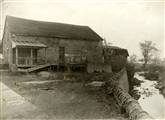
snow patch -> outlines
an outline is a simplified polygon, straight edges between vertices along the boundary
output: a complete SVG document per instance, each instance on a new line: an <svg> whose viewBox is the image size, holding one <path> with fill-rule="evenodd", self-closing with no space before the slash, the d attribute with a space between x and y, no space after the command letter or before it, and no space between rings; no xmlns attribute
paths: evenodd
<svg viewBox="0 0 165 120"><path fill-rule="evenodd" d="M139 75L139 73L136 73L134 77L141 81L143 81L139 87L135 87L134 89L139 91L138 92L141 96L139 100L138 100L143 109L149 113L153 118L157 119L161 119L165 118L165 101L164 97L160 94L159 90L155 88L155 86L157 83L157 81L151 81L146 79L142 76Z"/></svg>

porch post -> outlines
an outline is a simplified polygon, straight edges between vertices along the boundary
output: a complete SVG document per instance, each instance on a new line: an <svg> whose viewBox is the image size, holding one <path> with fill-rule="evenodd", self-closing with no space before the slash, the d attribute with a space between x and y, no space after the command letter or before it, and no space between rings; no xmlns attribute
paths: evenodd
<svg viewBox="0 0 165 120"><path fill-rule="evenodd" d="M33 49L31 47L31 61L30 59L31 63L31 67L33 64Z"/></svg>
<svg viewBox="0 0 165 120"><path fill-rule="evenodd" d="M47 48L45 48L45 65L47 62L46 52Z"/></svg>
<svg viewBox="0 0 165 120"><path fill-rule="evenodd" d="M16 46L16 65L18 65L18 48Z"/></svg>

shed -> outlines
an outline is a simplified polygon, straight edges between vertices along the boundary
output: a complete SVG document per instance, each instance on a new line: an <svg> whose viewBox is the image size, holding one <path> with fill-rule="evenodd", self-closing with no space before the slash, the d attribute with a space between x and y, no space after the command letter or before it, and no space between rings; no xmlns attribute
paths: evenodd
<svg viewBox="0 0 165 120"><path fill-rule="evenodd" d="M111 64L112 70L112 71L116 72L116 71L118 72L119 71L126 66L127 60L127 56L128 58L129 54L127 50L127 49L122 48L115 46L104 46L103 50L104 62L107 64Z"/></svg>

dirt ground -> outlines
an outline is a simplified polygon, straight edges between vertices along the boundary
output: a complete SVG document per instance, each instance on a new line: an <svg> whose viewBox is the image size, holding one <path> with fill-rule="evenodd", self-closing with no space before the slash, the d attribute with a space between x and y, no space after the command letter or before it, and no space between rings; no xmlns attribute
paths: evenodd
<svg viewBox="0 0 165 120"><path fill-rule="evenodd" d="M99 87L87 86L86 83L76 81L51 80L47 80L38 76L34 74L23 74L4 72L1 71L1 79L3 84L4 84L17 93L22 96L25 100L29 102L36 107L41 111L40 114L46 114L47 116L48 117L42 119L112 119L123 120L127 119L125 114L121 114L121 111L119 107L116 103L113 97L114 96L107 96L102 88ZM26 116L26 118L19 118L19 115L17 119L33 119L29 116ZM4 112L8 112L7 108ZM31 115L33 114L32 112Z"/></svg>

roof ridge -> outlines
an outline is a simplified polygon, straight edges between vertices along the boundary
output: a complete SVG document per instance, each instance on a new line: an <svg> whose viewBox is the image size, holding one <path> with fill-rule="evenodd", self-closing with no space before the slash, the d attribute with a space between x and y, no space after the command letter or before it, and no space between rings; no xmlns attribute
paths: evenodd
<svg viewBox="0 0 165 120"><path fill-rule="evenodd" d="M41 21L33 20L22 18L15 17L11 16L6 16L6 20L9 26L9 31L12 33L24 35L29 35L27 36L33 35L31 36L37 35L35 36L40 36L45 37L43 36L51 37L64 38L73 39L78 40L76 39L83 40L94 40L99 41L103 40L97 33L88 26L77 25L62 23L55 22Z"/></svg>
<svg viewBox="0 0 165 120"><path fill-rule="evenodd" d="M75 26L85 27L89 27L90 28L89 26L85 25L79 25L67 23L57 22L50 21L46 21L40 20L30 19L19 17L17 17L8 15L5 17L10 19L11 18L17 19L30 21L37 22L49 23L53 23L66 25Z"/></svg>

